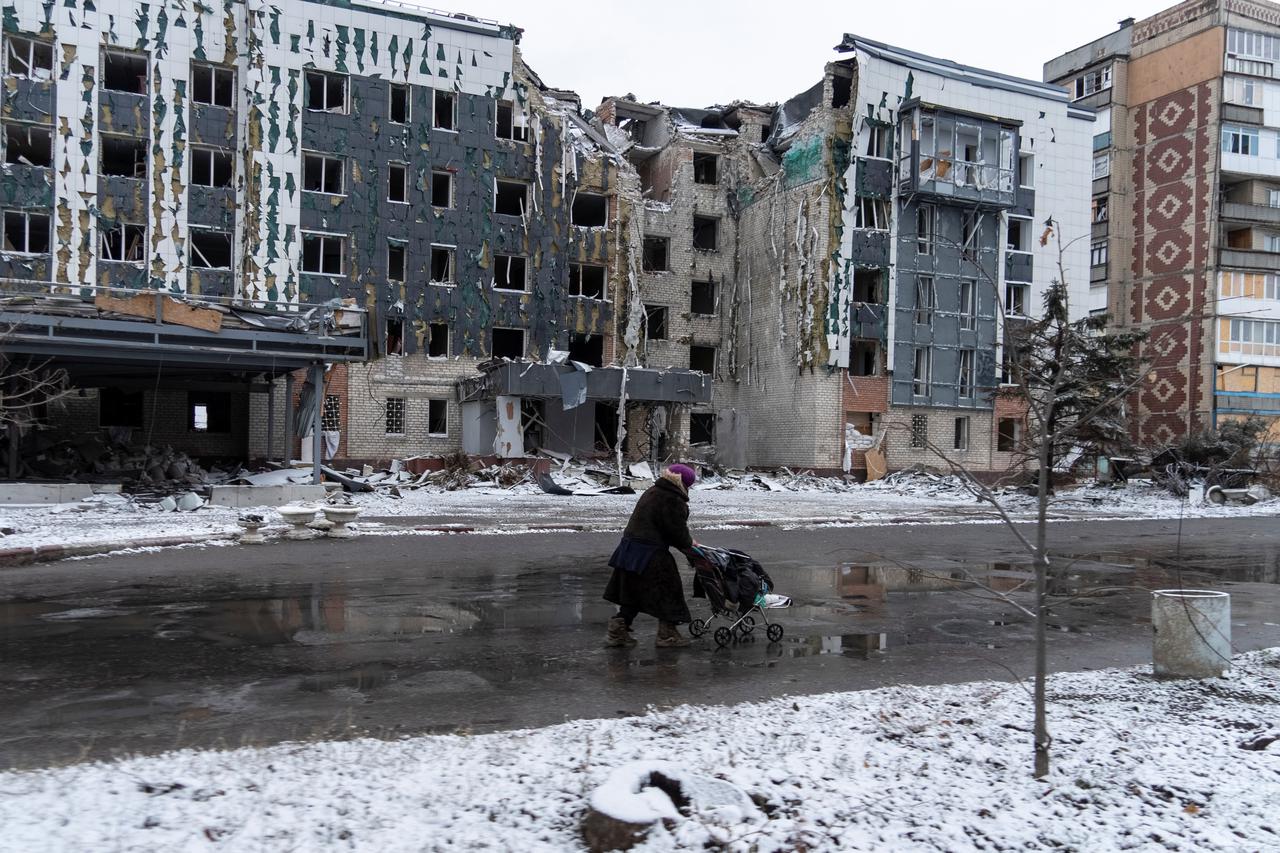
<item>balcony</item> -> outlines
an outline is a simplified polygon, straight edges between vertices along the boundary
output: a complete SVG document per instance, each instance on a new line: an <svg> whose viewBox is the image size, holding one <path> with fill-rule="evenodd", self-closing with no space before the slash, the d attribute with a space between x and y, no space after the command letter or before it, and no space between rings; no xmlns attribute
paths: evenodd
<svg viewBox="0 0 1280 853"><path fill-rule="evenodd" d="M1280 207L1272 207L1246 203L1226 202L1221 205L1221 219L1240 222L1280 225Z"/></svg>
<svg viewBox="0 0 1280 853"><path fill-rule="evenodd" d="M887 306L879 303L855 302L850 305L850 333L852 338L859 339L866 339L885 340L887 336L887 321L888 313Z"/></svg>
<svg viewBox="0 0 1280 853"><path fill-rule="evenodd" d="M1263 251L1239 249L1221 249L1219 255L1219 266L1237 269L1274 271L1280 271L1280 253Z"/></svg>

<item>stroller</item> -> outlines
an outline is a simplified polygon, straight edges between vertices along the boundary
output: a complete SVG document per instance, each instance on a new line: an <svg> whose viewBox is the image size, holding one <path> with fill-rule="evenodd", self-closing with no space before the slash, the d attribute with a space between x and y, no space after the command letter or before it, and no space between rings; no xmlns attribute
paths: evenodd
<svg viewBox="0 0 1280 853"><path fill-rule="evenodd" d="M693 598L707 598L713 613L707 620L695 619L690 626L690 633L695 637L701 637L709 631L715 620L721 619L729 623L714 629L713 637L718 646L723 648L733 640L735 631L744 636L751 633L757 625L752 614L758 612L766 628L766 634L770 642L779 642L784 634L783 625L768 620L767 610L790 607L791 598L772 593L773 581L757 561L741 551L696 545L686 555L695 572L693 583Z"/></svg>

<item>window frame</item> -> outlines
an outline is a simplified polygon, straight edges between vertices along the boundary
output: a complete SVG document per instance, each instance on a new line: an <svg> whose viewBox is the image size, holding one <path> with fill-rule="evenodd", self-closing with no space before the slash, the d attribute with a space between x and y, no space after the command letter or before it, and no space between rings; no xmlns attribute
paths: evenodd
<svg viewBox="0 0 1280 853"><path fill-rule="evenodd" d="M953 445L952 449L958 451L968 451L971 440L971 421L970 416L955 416L953 430Z"/></svg>
<svg viewBox="0 0 1280 853"><path fill-rule="evenodd" d="M958 351L957 368L957 394L960 399L973 399L977 396L976 375L976 350L971 348L963 348Z"/></svg>
<svg viewBox="0 0 1280 853"><path fill-rule="evenodd" d="M303 109L307 112L334 115L349 115L351 98L350 75L311 68L304 71ZM310 106L312 86L312 80L316 77L321 78L324 82L322 102L327 105L329 99L330 80L340 80L342 84L342 102L340 106L332 108L327 106L320 108Z"/></svg>
<svg viewBox="0 0 1280 853"><path fill-rule="evenodd" d="M529 291L529 268L527 255L493 254L494 262L493 289L500 292L525 293ZM506 286L498 285L498 268L500 259L505 260L507 265L507 271L506 278L509 286L510 277L510 262L517 259L521 261L522 279L520 287Z"/></svg>
<svg viewBox="0 0 1280 853"><path fill-rule="evenodd" d="M103 46L101 50L99 75L98 84L101 91L107 91L133 95L141 97L147 97L150 91L150 79L152 71L149 52L130 50L114 46ZM146 71L146 75L142 79L142 92L130 89L115 89L106 85L108 59L110 55L125 57L140 58Z"/></svg>
<svg viewBox="0 0 1280 853"><path fill-rule="evenodd" d="M407 83L389 83L388 88L387 119L388 123L402 125L409 125L412 121L412 85ZM399 91L404 91L404 120L398 120L393 117L394 109L394 94Z"/></svg>
<svg viewBox="0 0 1280 853"><path fill-rule="evenodd" d="M192 144L190 148L191 157L188 172L188 177L190 185L218 189L233 188L235 184L235 165L234 156L231 151L214 146ZM216 169L214 163L214 157L217 153L227 157L231 165L229 180L226 184L216 184ZM196 179L196 163L197 155L203 155L209 158L208 163L209 183L202 183Z"/></svg>
<svg viewBox="0 0 1280 853"><path fill-rule="evenodd" d="M428 283L432 285L448 286L452 287L457 285L457 244L440 244L432 243L430 247L430 261L428 269ZM449 260L449 280L437 280L434 275L435 269L435 257L438 250L447 252Z"/></svg>
<svg viewBox="0 0 1280 853"><path fill-rule="evenodd" d="M521 327L503 326L494 326L490 328L489 341L489 354L491 358L506 358L513 361L526 358L528 353L528 346L529 342L528 337L527 330ZM502 331L518 332L521 337L521 350L519 355L513 359L509 356L497 356L495 346L495 332Z"/></svg>
<svg viewBox="0 0 1280 853"><path fill-rule="evenodd" d="M917 224L916 251L917 255L931 256L935 254L937 223L937 206L930 204L919 204L917 208Z"/></svg>
<svg viewBox="0 0 1280 853"><path fill-rule="evenodd" d="M449 90L432 88L432 130L451 133L458 133L458 100L457 93ZM439 119L440 113L439 106L441 97L449 99L450 111L449 126L440 125Z"/></svg>
<svg viewBox="0 0 1280 853"><path fill-rule="evenodd" d="M524 113L516 109L516 105L514 101L503 99L495 99L494 124L494 139L523 143L529 142L529 129L527 121L520 121L517 119L525 119ZM510 111L510 135L502 135L503 124L501 114L504 107Z"/></svg>
<svg viewBox="0 0 1280 853"><path fill-rule="evenodd" d="M5 50L4 72L7 76L38 81L53 80L55 57L55 43L20 34L6 34L4 38ZM48 51L49 64L47 68L36 66L36 46L44 46ZM13 49L15 42L26 43L25 57L21 56ZM26 68L26 72L13 70L12 60L22 61ZM38 76L36 71L45 71L47 76Z"/></svg>
<svg viewBox="0 0 1280 853"><path fill-rule="evenodd" d="M300 259L299 268L301 273L309 275L317 275L335 278L340 278L345 276L347 256L346 247L346 241L349 235L323 231L303 230L301 236L302 255ZM319 259L323 268L325 255L325 244L331 240L337 240L339 247L339 267L338 272L326 272L306 269L306 246L308 238L321 240Z"/></svg>
<svg viewBox="0 0 1280 853"><path fill-rule="evenodd" d="M931 397L932 373L932 347L926 346L914 346L913 354L912 396L926 398Z"/></svg>
<svg viewBox="0 0 1280 853"><path fill-rule="evenodd" d="M42 257L53 254L53 218L49 212L41 210L4 209L0 216L0 241L8 238L8 216L15 215L23 217L23 248L3 249L6 253L17 254L32 257ZM31 251L30 224L32 218L43 218L46 222L45 230L48 236L48 248L43 252Z"/></svg>
<svg viewBox="0 0 1280 853"><path fill-rule="evenodd" d="M407 162L393 160L387 163L388 175L387 182L388 187L386 200L389 204L410 205L410 166ZM403 199L396 199L391 196L396 183L394 175L397 169L401 170L400 188L403 195Z"/></svg>
<svg viewBox="0 0 1280 853"><path fill-rule="evenodd" d="M147 237L147 224L131 223L120 220L109 226L104 226L100 223L98 228L99 240L99 260L103 261L128 264L140 267L145 265L147 253L146 247ZM124 257L128 250L130 229L136 229L141 232L139 245L140 249L139 257L132 259ZM113 231L118 234L121 257L117 258L107 257L110 253L107 242Z"/></svg>
<svg viewBox="0 0 1280 853"><path fill-rule="evenodd" d="M427 403L427 436L437 438L447 438L449 435L449 400L440 398L428 398ZM435 416L433 410L437 404L444 407L443 419L444 423L444 428L443 432L433 431L432 426Z"/></svg>
<svg viewBox="0 0 1280 853"><path fill-rule="evenodd" d="M304 149L302 153L302 164L303 192L318 194L337 198L347 196L346 174L347 170L345 157L317 151ZM339 192L330 192L324 189L315 190L307 188L306 179L308 162L318 160L321 165L321 177L320 186L324 186L330 173L329 163L336 163L338 167L337 172L339 179Z"/></svg>
<svg viewBox="0 0 1280 853"><path fill-rule="evenodd" d="M959 329L967 331L976 330L978 299L977 301L978 279L971 277L961 277L959 284L958 292L959 300Z"/></svg>
<svg viewBox="0 0 1280 853"><path fill-rule="evenodd" d="M408 419L408 397L384 397L384 409L383 413L384 427L384 435L388 437L407 437ZM398 403L398 409L399 431L392 431L392 415L393 403Z"/></svg>
<svg viewBox="0 0 1280 853"><path fill-rule="evenodd" d="M432 171L431 176L431 207L438 210L447 210L454 209L455 203L455 173L448 170L441 170L437 169ZM436 194L437 180L442 177L448 180L448 199L446 205L442 206L436 203Z"/></svg>
<svg viewBox="0 0 1280 853"><path fill-rule="evenodd" d="M198 61L191 61L191 97L192 103L228 109L236 109L236 69L214 63ZM210 100L201 100L198 95L198 90L196 80L196 69L206 70L210 72L209 85ZM230 77L230 103L218 103L216 99L219 88L217 82L219 75L226 75Z"/></svg>
<svg viewBox="0 0 1280 853"><path fill-rule="evenodd" d="M492 215L497 216L503 216L515 219L523 219L529 215L529 183L521 180L509 179L494 177L493 182L493 194ZM499 187L504 184L511 186L521 186L523 194L520 213L507 213L498 211Z"/></svg>
<svg viewBox="0 0 1280 853"><path fill-rule="evenodd" d="M608 301L608 271L606 265L577 262L571 262L568 266L568 279L566 287L569 296L573 298L590 299L600 301ZM600 270L601 285L599 297L584 293L582 272L586 268ZM576 293L575 288L574 275L576 269L577 274Z"/></svg>
<svg viewBox="0 0 1280 853"><path fill-rule="evenodd" d="M936 281L934 275L917 275L915 282L915 305L913 311L913 325L927 326L932 327L934 315L937 307L937 298ZM923 295L925 304L921 305Z"/></svg>
<svg viewBox="0 0 1280 853"><path fill-rule="evenodd" d="M235 245L234 232L215 227L195 226L188 225L188 255L187 262L189 268L214 271L230 271L235 269ZM198 252L193 235L198 232L226 235L229 245L228 262L227 266L200 265L195 262L194 253ZM199 252L202 257L205 253ZM209 263L206 257L205 264Z"/></svg>
<svg viewBox="0 0 1280 853"><path fill-rule="evenodd" d="M386 276L388 281L404 284L407 278L408 259L407 246L404 242L393 240L389 240L386 247ZM400 273L399 277L393 277L392 272L392 254L394 250L399 250L400 254Z"/></svg>

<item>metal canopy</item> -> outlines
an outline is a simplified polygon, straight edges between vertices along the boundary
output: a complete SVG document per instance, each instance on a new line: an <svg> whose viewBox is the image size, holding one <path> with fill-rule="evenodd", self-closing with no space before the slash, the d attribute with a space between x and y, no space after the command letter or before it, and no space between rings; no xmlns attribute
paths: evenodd
<svg viewBox="0 0 1280 853"><path fill-rule="evenodd" d="M460 402L491 399L500 395L555 399L562 398L560 374L574 372L572 366L544 363L507 362L493 366L479 375L459 381ZM625 367L627 399L631 401L706 404L712 400L712 377L697 371L682 369L657 370ZM618 367L591 368L586 375L586 400L618 402L621 395L624 368Z"/></svg>

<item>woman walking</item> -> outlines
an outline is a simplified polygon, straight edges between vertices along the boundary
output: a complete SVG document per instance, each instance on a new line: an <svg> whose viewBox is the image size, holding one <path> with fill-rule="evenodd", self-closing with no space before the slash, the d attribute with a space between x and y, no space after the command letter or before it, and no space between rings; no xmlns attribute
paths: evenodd
<svg viewBox="0 0 1280 853"><path fill-rule="evenodd" d="M676 627L691 620L675 559L668 548L686 551L694 545L688 527L688 489L696 480L696 473L686 465L674 464L639 499L609 563L613 571L604 594L604 599L619 606L618 612L609 622L606 643L607 647L628 647L637 644L631 633L631 623L640 612L659 619L656 646L661 648L689 646L690 642Z"/></svg>

